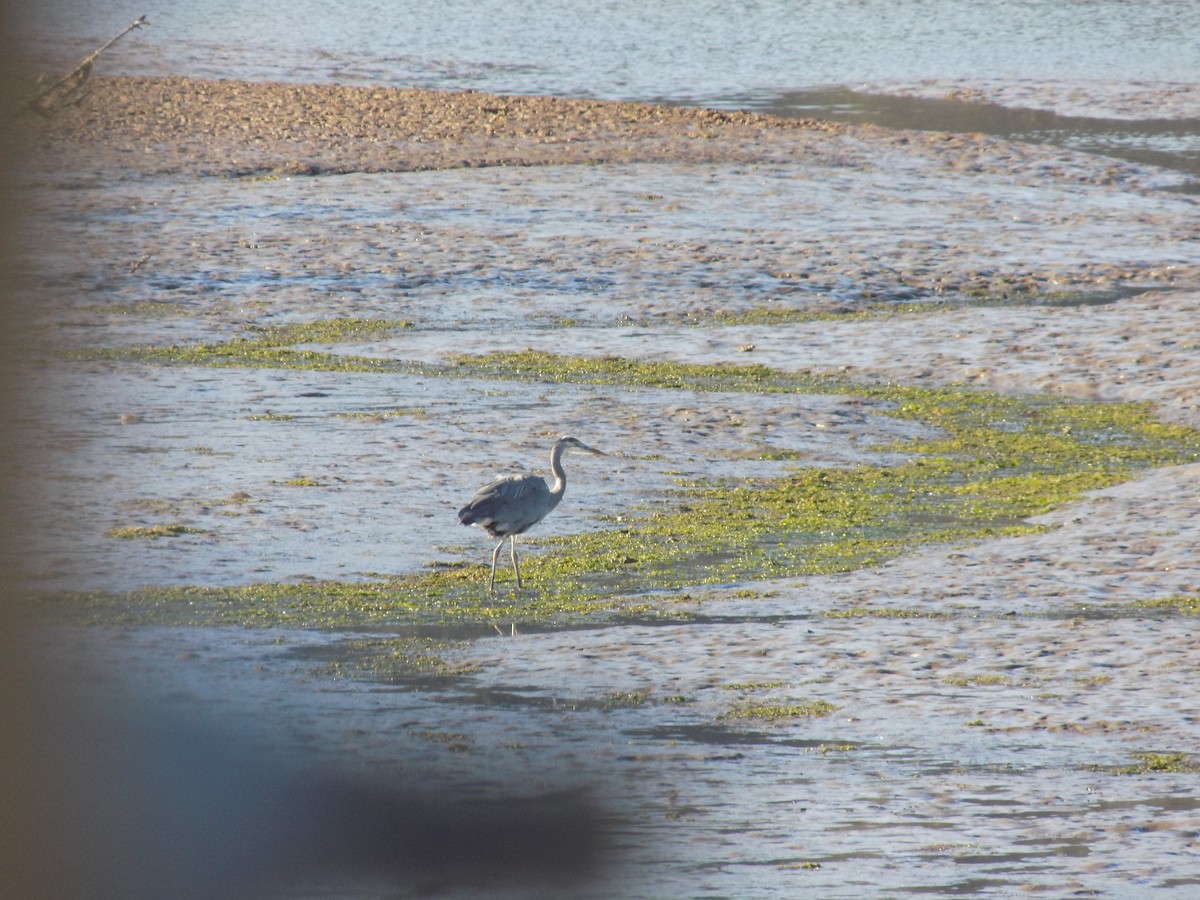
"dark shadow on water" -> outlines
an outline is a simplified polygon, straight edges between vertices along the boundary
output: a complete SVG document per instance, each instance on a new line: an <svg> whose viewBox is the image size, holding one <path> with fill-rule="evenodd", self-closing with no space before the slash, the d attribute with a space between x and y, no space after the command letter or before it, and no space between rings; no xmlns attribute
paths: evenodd
<svg viewBox="0 0 1200 900"><path fill-rule="evenodd" d="M1144 119L1132 120L1060 115L1050 111L1004 107L999 105L947 99L900 97L862 93L842 88L824 90L791 92L769 97L733 97L724 99L720 105L735 105L758 113L858 124L873 124L889 128L966 133L983 133L1023 142L1048 144L1173 170L1188 176L1188 182L1176 189L1189 194L1200 193L1200 119Z"/></svg>
<svg viewBox="0 0 1200 900"><path fill-rule="evenodd" d="M329 896L315 891L318 885L346 885L336 896L428 896L423 885L438 885L436 896L490 896L499 888L507 896L572 896L599 875L612 858L607 829L617 820L595 802L586 784L555 792L529 793L518 793L489 799L469 786L451 790L420 787L416 758L390 774L271 759L233 728L167 712L162 705L136 696L101 704L77 694L70 680L39 672L39 716L27 738L33 751L29 771L42 781L37 814L23 823L38 839L37 851L53 862L44 873L45 892L20 896L136 900ZM359 893L363 880L380 885L368 895Z"/></svg>
<svg viewBox="0 0 1200 900"><path fill-rule="evenodd" d="M1059 308L1108 305L1146 292L1146 288L1139 286L1130 286L1088 291L1078 291L1060 296L1032 295L1024 305L1043 307L1059 307ZM1011 301L996 305L1018 305ZM980 306L988 304L979 303Z"/></svg>
<svg viewBox="0 0 1200 900"><path fill-rule="evenodd" d="M626 729L622 733L633 739L657 741L683 742L713 746L751 746L766 745L795 747L808 750L820 750L837 747L839 753L861 748L861 742L834 737L803 739L788 738L762 731L732 728L717 724L704 723L700 724L668 724L646 728Z"/></svg>
<svg viewBox="0 0 1200 900"><path fill-rule="evenodd" d="M914 887L900 887L893 889L900 893L907 893L919 895L950 896L963 896L967 897L988 895L1001 891L1010 890L1014 887L1013 882L1005 879L972 879L952 884Z"/></svg>

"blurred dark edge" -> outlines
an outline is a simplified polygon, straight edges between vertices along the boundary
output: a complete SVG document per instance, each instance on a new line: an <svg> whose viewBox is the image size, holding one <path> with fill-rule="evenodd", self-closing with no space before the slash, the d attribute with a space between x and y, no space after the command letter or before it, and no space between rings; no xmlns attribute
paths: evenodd
<svg viewBox="0 0 1200 900"><path fill-rule="evenodd" d="M101 707L76 701L69 686L36 665L20 639L28 608L9 571L4 571L0 609L0 895L27 900L88 898L228 898L284 895L291 880L344 877L347 889L367 873L389 885L419 885L439 896L459 885L513 890L543 884L578 887L595 872L602 853L602 814L583 789L543 797L520 794L521 773L514 773L515 798L490 801L422 790L420 785L370 784L327 771L287 770L261 762L232 735L202 730L126 698ZM36 380L22 356L28 349L20 300L12 288L14 247L0 239L0 415L6 424L17 420ZM21 68L14 26L19 0L0 0L0 111L4 129L27 127L14 113L30 82ZM0 490L4 559L12 560L13 536L25 518L14 497L14 463L21 453L13 428L0 427ZM0 235L11 237L22 224L14 173L21 162L4 134L0 174Z"/></svg>
<svg viewBox="0 0 1200 900"><path fill-rule="evenodd" d="M47 895L39 885L41 861L29 828L36 811L37 787L24 739L31 734L30 710L23 702L22 689L27 686L17 650L23 610L7 570L0 573L0 721L0 893L10 897L40 898ZM14 164L8 133L0 134L0 243L0 422L10 422L18 408L21 386L15 370L23 331L12 290L13 248L10 238L19 226L19 211L13 206L13 168ZM13 128L12 112L18 99L17 65L11 24L20 0L0 0L0 130ZM0 427L0 513L3 560L10 560L13 532L19 512L13 503L13 462L18 451L11 428Z"/></svg>

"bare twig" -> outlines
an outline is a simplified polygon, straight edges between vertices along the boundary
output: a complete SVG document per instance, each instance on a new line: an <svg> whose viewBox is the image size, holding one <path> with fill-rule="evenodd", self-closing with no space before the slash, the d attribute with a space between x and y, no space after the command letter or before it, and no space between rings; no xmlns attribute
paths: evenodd
<svg viewBox="0 0 1200 900"><path fill-rule="evenodd" d="M91 76L97 57L129 32L150 24L143 14L122 31L86 57L70 73L47 85L39 87L32 95L22 103L20 109L27 109L48 118L64 106L77 102L81 98L80 91Z"/></svg>

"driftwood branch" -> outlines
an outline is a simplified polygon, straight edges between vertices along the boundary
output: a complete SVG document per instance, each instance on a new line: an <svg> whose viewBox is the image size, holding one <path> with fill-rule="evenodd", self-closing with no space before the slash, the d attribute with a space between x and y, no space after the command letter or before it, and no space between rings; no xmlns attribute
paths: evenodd
<svg viewBox="0 0 1200 900"><path fill-rule="evenodd" d="M27 99L21 105L20 109L27 109L48 118L65 106L78 102L82 97L81 91L92 74L95 62L99 55L109 48L128 33L149 24L145 15L142 15L123 30L86 57L68 74L46 85L41 86Z"/></svg>

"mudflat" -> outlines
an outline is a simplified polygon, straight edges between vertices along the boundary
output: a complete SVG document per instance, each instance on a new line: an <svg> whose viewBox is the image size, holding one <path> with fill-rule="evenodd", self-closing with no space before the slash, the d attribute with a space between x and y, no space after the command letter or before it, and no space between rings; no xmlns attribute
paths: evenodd
<svg viewBox="0 0 1200 900"><path fill-rule="evenodd" d="M1147 403L1161 422L1200 429L1200 218L1170 172L987 137L898 131L694 109L481 94L149 78L97 78L82 102L47 120L24 115L17 136L30 150L30 263L22 277L38 339L55 350L225 342L262 329L330 318L405 320L409 327L365 340L308 341L310 350L434 363L456 353L544 349L570 355L703 364L758 363L777 370L919 386L965 384L1006 394ZM1120 894L1131 883L1169 898L1195 891L1197 719L1186 698L1198 672L1187 599L1200 595L1200 463L1146 471L1038 517L1046 532L920 549L876 568L728 585L660 598L676 618L579 630L528 630L497 617L498 634L440 647L452 673L438 682L397 680L396 700L380 704L372 676L336 680L337 701L296 686L297 671L319 680L296 647L328 642L321 658L348 652L348 636L124 627L93 643L92 656L173 697L254 718L253 697L285 697L275 723L291 753L316 728L323 760L343 752L363 767L460 783L467 757L476 787L502 795L515 772L538 771L546 788L597 778L620 802L633 849L606 895L861 896L864 887L960 894L984 882L1000 892ZM124 589L139 584L231 584L411 573L435 560L483 561L490 548L465 544L452 511L495 468L539 464L548 438L565 428L617 458L610 468L581 466L556 521L573 534L667 492L674 477L746 471L748 444L786 449L815 464L852 464L863 445L894 436L865 408L756 396L487 380L448 385L429 375L188 368L86 358L47 372L27 421L46 483L38 577L46 585ZM197 532L138 542L103 537L108 528L180 521Z"/></svg>

